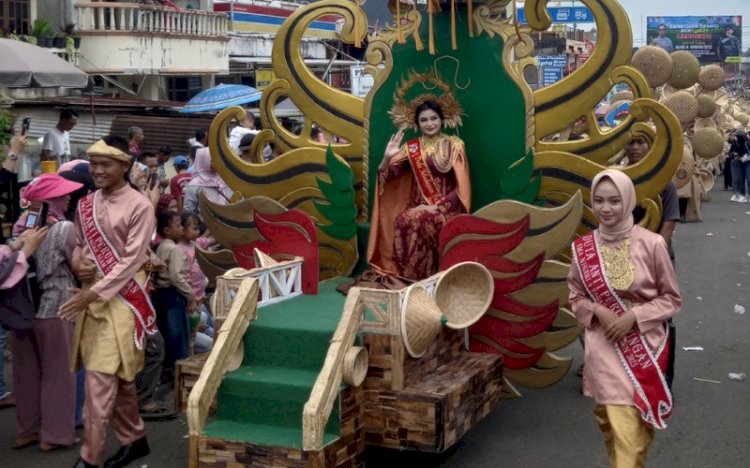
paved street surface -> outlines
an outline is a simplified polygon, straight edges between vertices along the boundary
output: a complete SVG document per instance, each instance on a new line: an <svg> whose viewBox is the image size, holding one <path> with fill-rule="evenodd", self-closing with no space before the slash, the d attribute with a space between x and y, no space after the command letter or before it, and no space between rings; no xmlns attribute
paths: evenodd
<svg viewBox="0 0 750 468"><path fill-rule="evenodd" d="M750 427L750 380L739 382L729 380L728 373L750 373L750 204L729 203L729 192L720 191L718 180L710 202L704 205L704 223L678 224L675 246L684 307L676 319L678 330L677 376L675 382L675 412L666 431L657 433L648 461L648 466L691 468L747 467L750 451L747 432ZM383 466L400 462L415 466L569 468L607 467L606 453L592 414L592 403L580 395L581 380L571 371L562 382L546 390L523 390L524 398L504 402L453 449L440 457L371 450L368 454L368 466ZM152 454L132 467L186 467L187 427L183 417L175 421L146 423ZM35 446L18 451L11 449L15 410L0 410L0 466L29 468L70 467L77 456L77 449L42 454ZM582 354L577 342L557 354L574 357L573 371L580 365ZM743 315L732 312L736 303L745 307L749 312ZM110 436L109 455L117 449L117 443ZM704 351L684 351L683 347L702 346ZM13 382L6 365L6 382Z"/></svg>

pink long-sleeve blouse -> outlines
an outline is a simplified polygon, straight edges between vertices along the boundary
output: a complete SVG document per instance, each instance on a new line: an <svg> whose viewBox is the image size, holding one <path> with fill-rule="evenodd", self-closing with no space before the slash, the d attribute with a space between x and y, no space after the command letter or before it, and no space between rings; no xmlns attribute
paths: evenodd
<svg viewBox="0 0 750 468"><path fill-rule="evenodd" d="M665 241L661 236L635 225L630 234L629 258L634 267L634 279L628 290L615 290L620 297L631 304L636 318L636 327L644 336L654 353L663 341L666 333L666 321L680 310L682 302L678 284ZM604 330L594 315L596 303L588 296L577 267L573 263L568 276L571 307L577 319L585 328L584 394L595 399L597 403L607 405L634 405L633 394L635 389L617 355L615 345L607 340Z"/></svg>

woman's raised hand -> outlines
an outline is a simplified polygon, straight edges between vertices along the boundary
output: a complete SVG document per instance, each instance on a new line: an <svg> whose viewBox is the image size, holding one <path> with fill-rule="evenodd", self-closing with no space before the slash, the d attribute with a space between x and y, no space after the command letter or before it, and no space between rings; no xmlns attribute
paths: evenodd
<svg viewBox="0 0 750 468"><path fill-rule="evenodd" d="M403 138L403 131L399 130L396 134L392 135L386 147L384 154L384 158L386 162L391 160L395 156L398 154L401 148L401 142Z"/></svg>

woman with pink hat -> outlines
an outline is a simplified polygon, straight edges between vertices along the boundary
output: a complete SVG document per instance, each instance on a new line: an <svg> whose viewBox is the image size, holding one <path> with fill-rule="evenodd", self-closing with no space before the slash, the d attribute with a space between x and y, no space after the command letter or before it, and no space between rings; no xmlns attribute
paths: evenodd
<svg viewBox="0 0 750 468"><path fill-rule="evenodd" d="M64 219L69 202L69 194L81 188L82 184L67 180L57 174L43 174L34 179L21 191L22 203L38 204L45 202L48 206L48 215L45 223L49 228L49 234L33 257L36 265L36 275L39 291L37 309L33 327L27 330L15 331L13 376L17 408L17 425L13 447L21 448L38 443L41 449L46 451L69 446L75 444L75 374L69 368L74 337L75 324L57 317L58 308L72 295L68 288L76 288L77 284L71 268L75 239L73 223ZM22 234L26 229L26 219L29 214L23 214L14 226L14 234Z"/></svg>

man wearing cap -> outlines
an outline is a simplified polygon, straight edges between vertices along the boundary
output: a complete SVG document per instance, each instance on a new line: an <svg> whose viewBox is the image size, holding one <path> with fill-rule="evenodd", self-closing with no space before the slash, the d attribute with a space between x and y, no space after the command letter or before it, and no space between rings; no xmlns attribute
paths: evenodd
<svg viewBox="0 0 750 468"><path fill-rule="evenodd" d="M192 174L188 172L189 162L188 158L182 155L178 155L174 159L173 165L177 174L170 181L170 193L176 198L180 212L182 211L184 191L192 178Z"/></svg>
<svg viewBox="0 0 750 468"><path fill-rule="evenodd" d="M105 461L103 466L109 468L122 467L149 453L144 424L139 414L134 380L144 361L144 344L147 334L155 333L155 313L144 288L148 276L149 242L155 228L155 217L151 203L127 183L127 175L132 159L122 148L115 147L113 139L97 141L87 151L90 161L90 173L98 190L80 200L76 218L76 247L73 258L74 271L85 286L59 308L59 316L70 320L77 319L76 336L73 352L74 365L81 363L86 370L85 432L79 459L73 467L83 468L101 465L105 447L107 424L111 425L122 446L116 454Z"/></svg>

